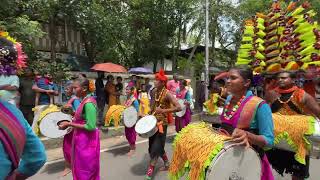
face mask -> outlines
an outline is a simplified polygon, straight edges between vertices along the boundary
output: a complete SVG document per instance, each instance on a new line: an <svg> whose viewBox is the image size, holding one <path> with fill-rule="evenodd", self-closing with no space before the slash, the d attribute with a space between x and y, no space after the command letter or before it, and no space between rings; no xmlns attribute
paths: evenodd
<svg viewBox="0 0 320 180"><path fill-rule="evenodd" d="M72 92L75 96L76 94L76 90L74 88Z"/></svg>

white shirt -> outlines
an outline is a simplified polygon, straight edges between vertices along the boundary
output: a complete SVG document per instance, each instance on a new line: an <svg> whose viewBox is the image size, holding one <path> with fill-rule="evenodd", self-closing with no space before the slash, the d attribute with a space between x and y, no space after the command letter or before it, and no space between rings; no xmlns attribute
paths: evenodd
<svg viewBox="0 0 320 180"><path fill-rule="evenodd" d="M18 88L19 88L19 79L17 75L10 75L8 76L0 75L0 86L7 85L14 86ZM0 98L5 101L7 101L11 103L15 102L17 95L17 91L14 91L0 90Z"/></svg>

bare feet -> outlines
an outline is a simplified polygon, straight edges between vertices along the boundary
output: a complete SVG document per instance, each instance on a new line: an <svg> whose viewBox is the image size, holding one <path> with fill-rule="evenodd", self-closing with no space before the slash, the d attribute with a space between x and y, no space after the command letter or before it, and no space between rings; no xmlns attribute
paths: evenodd
<svg viewBox="0 0 320 180"><path fill-rule="evenodd" d="M65 177L66 176L70 173L71 173L71 169L67 167L66 167L62 173L61 177Z"/></svg>
<svg viewBox="0 0 320 180"><path fill-rule="evenodd" d="M169 166L163 166L158 169L161 171L168 171L169 170Z"/></svg>
<svg viewBox="0 0 320 180"><path fill-rule="evenodd" d="M131 157L134 155L135 151L135 150L131 149L127 154L130 158Z"/></svg>

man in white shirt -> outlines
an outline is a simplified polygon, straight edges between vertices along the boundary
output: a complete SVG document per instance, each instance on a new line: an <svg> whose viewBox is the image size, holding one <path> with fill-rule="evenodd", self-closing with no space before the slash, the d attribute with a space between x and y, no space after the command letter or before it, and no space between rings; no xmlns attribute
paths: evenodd
<svg viewBox="0 0 320 180"><path fill-rule="evenodd" d="M18 92L19 86L19 79L17 75L0 75L0 99L1 99L10 103L14 105L17 105Z"/></svg>

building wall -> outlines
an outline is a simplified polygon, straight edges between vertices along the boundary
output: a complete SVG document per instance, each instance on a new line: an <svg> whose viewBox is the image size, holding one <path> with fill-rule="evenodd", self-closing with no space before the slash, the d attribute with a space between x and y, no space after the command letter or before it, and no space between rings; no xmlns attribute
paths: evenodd
<svg viewBox="0 0 320 180"><path fill-rule="evenodd" d="M84 55L85 53L82 46L81 33L66 24L62 26L61 25L57 26L56 27L57 42L55 45L56 51L59 53L72 53L78 55ZM42 24L42 28L43 30L46 34L41 38L35 38L34 40L35 46L38 51L50 52L51 50L51 40L49 36L49 24Z"/></svg>

